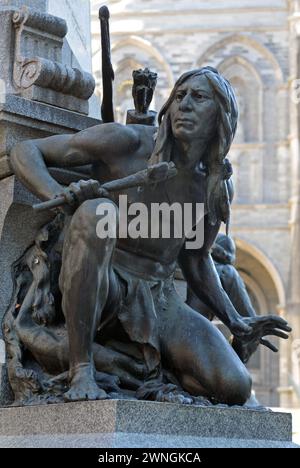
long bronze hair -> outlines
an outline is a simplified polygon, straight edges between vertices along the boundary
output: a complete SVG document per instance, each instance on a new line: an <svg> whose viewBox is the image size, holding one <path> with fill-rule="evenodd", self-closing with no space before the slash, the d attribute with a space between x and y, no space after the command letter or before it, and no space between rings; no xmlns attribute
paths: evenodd
<svg viewBox="0 0 300 468"><path fill-rule="evenodd" d="M215 100L219 109L218 122L215 135L208 146L204 162L208 172L206 201L208 212L208 217L210 224L214 225L219 222L224 222L228 231L230 215L230 196L228 189L227 181L232 173L230 164L226 156L229 150L236 131L238 112L236 98L232 87L229 82L212 67L207 66L202 68L190 71L183 74L177 81L167 101L162 108L158 116L159 128L154 151L151 157L151 163L163 161L171 161L174 142L171 126L170 112L169 108L175 97L175 93L180 85L190 78L197 76L204 75L207 79L213 91Z"/></svg>

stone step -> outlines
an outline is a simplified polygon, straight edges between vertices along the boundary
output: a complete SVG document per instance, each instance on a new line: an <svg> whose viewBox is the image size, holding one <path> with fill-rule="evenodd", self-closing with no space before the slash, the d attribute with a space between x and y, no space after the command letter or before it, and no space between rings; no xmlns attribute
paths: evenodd
<svg viewBox="0 0 300 468"><path fill-rule="evenodd" d="M235 408L204 407L131 400L106 400L34 406L0 408L0 447L141 447L145 448L168 447L181 448L214 447L297 447L292 442L292 421L291 414L285 413Z"/></svg>

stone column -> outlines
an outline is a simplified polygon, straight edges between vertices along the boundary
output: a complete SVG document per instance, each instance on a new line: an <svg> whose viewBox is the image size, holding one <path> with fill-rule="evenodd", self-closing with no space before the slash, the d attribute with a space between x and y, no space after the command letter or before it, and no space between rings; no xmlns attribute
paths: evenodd
<svg viewBox="0 0 300 468"><path fill-rule="evenodd" d="M5 355L3 345L1 323L10 301L12 290L11 267L33 240L37 231L49 218L49 214L38 216L31 210L35 198L15 179L9 161L9 155L11 148L16 142L27 139L39 138L57 134L74 133L88 127L98 124L99 120L88 117L89 109L88 101L93 93L95 84L93 78L90 74L63 62L63 44L67 29L66 21L46 13L47 0L0 0L0 151L0 405L9 400L9 389L5 375ZM52 170L53 175L62 183L68 184L69 182L86 176L75 171Z"/></svg>

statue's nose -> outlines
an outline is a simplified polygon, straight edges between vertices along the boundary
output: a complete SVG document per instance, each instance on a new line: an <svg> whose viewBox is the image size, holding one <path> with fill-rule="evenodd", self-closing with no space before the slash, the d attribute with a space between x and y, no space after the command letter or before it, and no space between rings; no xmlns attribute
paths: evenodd
<svg viewBox="0 0 300 468"><path fill-rule="evenodd" d="M192 107L191 96L190 94L186 94L181 101L179 106L180 110L184 111L186 110L190 110Z"/></svg>

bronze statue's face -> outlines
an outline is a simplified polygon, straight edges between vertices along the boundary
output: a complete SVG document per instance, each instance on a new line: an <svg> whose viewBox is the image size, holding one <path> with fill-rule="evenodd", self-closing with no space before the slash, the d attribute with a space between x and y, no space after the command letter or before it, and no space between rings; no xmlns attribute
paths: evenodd
<svg viewBox="0 0 300 468"><path fill-rule="evenodd" d="M217 121L218 109L217 105L214 99L212 90L205 75L188 78L183 84L179 86L175 94L174 100L170 106L170 116L173 135L178 139L185 141L189 141L192 139L210 140L215 134Z"/></svg>
<svg viewBox="0 0 300 468"><path fill-rule="evenodd" d="M211 250L211 253L214 260L225 265L225 264L229 264L234 265L236 260L236 252L234 244L229 245L225 248L217 243L216 241Z"/></svg>

